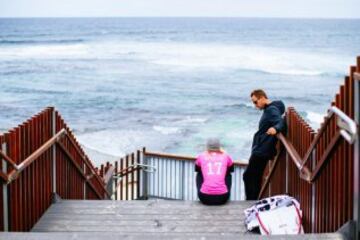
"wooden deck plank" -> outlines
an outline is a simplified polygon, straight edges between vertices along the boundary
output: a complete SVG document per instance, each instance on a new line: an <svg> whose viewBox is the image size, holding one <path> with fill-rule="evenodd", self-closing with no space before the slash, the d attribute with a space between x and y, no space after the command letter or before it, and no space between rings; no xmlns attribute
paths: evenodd
<svg viewBox="0 0 360 240"><path fill-rule="evenodd" d="M35 239L71 239L75 240L116 239L144 239L148 240L157 239L246 239L287 239L291 240L304 239L343 239L341 235L337 234L290 236L273 236L269 238L258 235L253 235L247 232L245 226L244 221L245 217L243 211L255 202L234 202L221 206L205 206L197 202L153 200L147 201L86 201L64 200L52 205L33 228L31 233L12 235L0 235L1 240L16 239L26 239L30 240Z"/></svg>
<svg viewBox="0 0 360 240"><path fill-rule="evenodd" d="M170 208L174 206L178 208L187 208L191 207L202 208L225 209L246 208L253 204L246 202L236 202L238 203L230 202L227 204L219 206L206 206L196 201L192 202L185 202L181 203L181 201L153 201L148 201L85 201L81 203L73 201L67 202L69 201L62 201L53 206L60 208L64 207L71 208L77 208L81 209L88 208L100 209L105 208L150 208L148 207L157 208Z"/></svg>
<svg viewBox="0 0 360 240"><path fill-rule="evenodd" d="M318 239L323 240L327 239L332 240L344 240L345 238L341 235L336 233L328 234L295 235L265 236L243 234L239 239L239 235L229 234L220 235L216 234L183 233L166 233L162 234L156 233L147 233L145 236L140 233L126 234L98 232L87 233L81 232L66 233L60 232L56 232L52 233L0 233L0 240L49 240L63 240L67 239L76 240L96 240L101 239L124 240L137 240L144 239L149 240L168 239L173 240L178 239L186 240L184 239L201 240L236 240L240 239L244 240L267 239L271 240L275 239L280 240L316 240Z"/></svg>
<svg viewBox="0 0 360 240"><path fill-rule="evenodd" d="M52 205L32 230L34 232L83 232L91 231L100 232L109 232L134 233L138 232L155 233L180 232L187 233L215 233L222 234L228 232L240 234L245 232L244 217L243 210L251 205L249 202L229 202L229 204L218 206L206 206L195 201L169 201L161 200L139 201L84 201L64 200Z"/></svg>
<svg viewBox="0 0 360 240"><path fill-rule="evenodd" d="M242 234L246 231L245 227L240 228L225 226L194 226L186 225L188 226L164 225L159 224L155 226L148 225L140 226L117 226L115 225L111 226L101 225L83 226L59 224L53 224L49 225L45 223L42 225L37 227L36 231L39 232L108 232L131 233L135 233L140 232L144 234L149 233L167 233L171 232L176 233L220 233L231 233Z"/></svg>
<svg viewBox="0 0 360 240"><path fill-rule="evenodd" d="M207 209L153 209L149 208L149 209L143 208L145 209L57 209L50 209L48 213L55 214L73 214L71 215L80 214L92 214L96 215L111 214L117 215L116 214L139 215L139 214L148 215L177 215L200 214L198 215L206 214L210 214L215 217L218 215L234 215L243 214L243 211L228 210L216 209L211 210Z"/></svg>
<svg viewBox="0 0 360 240"><path fill-rule="evenodd" d="M99 221L114 220L114 221L121 220L132 220L136 221L141 220L150 220L154 219L169 220L197 220L201 218L203 220L213 220L214 216L210 214L197 214L195 213L190 215L167 215L161 214L163 215L155 214L149 215L135 214L131 215L123 214L106 214L102 215L92 214L79 214L75 215L63 214L47 214L43 216L42 220L46 220L55 218L61 220L75 220L90 219L95 218ZM244 220L245 216L243 215L223 215L225 216L218 215L216 219L220 221L239 221Z"/></svg>

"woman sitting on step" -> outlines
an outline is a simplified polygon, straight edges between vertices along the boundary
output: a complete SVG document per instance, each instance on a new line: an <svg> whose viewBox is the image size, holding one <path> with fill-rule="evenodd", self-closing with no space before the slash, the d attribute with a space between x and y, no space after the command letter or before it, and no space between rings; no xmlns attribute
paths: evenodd
<svg viewBox="0 0 360 240"><path fill-rule="evenodd" d="M231 176L230 172L233 172L234 168L234 165L231 157L220 148L220 141L217 139L209 139L207 142L207 150L198 156L195 165L195 171L197 171L196 181L198 193L198 197L203 204L210 205L218 205L225 204L228 200L230 196L231 186Z"/></svg>

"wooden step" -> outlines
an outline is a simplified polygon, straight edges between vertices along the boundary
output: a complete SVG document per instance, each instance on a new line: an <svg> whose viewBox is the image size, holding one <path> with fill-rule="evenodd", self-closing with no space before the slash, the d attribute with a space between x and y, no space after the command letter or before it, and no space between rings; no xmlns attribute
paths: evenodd
<svg viewBox="0 0 360 240"><path fill-rule="evenodd" d="M198 202L190 201L155 200L135 201L78 201L64 200L52 205L32 230L34 232L101 232L140 233L199 233L222 234L227 233L238 234L242 234L246 232L244 221L244 215L243 211L250 206L253 202L233 201L221 206L206 206Z"/></svg>
<svg viewBox="0 0 360 240"><path fill-rule="evenodd" d="M244 210L255 202L233 201L221 206L206 206L196 201L180 201L156 199L144 201L120 201L62 200L52 205L34 227L30 233L0 233L0 240L6 240L11 239L15 240L22 239L34 240L61 239L86 240L105 239L115 240L120 239L145 239L149 240L162 239L265 239L344 239L339 233L293 236L273 236L267 237L246 232Z"/></svg>
<svg viewBox="0 0 360 240"><path fill-rule="evenodd" d="M325 234L315 234L293 235L266 236L245 234L244 235L232 234L219 235L217 234L179 233L166 233L162 234L154 233L149 233L145 234L141 233L124 234L116 232L73 232L69 233L63 232L50 232L46 233L40 232L31 232L29 233L0 233L0 239L3 240L53 240L101 240L105 239L118 240L139 240L144 239L148 240L169 239L175 240L176 239L183 240L187 239L198 240L254 240L265 239L276 240L346 240L343 236L337 233Z"/></svg>

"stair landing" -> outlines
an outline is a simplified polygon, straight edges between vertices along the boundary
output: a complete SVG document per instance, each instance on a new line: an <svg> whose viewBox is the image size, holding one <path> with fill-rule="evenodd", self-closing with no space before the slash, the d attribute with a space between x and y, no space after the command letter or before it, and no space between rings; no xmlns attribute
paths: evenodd
<svg viewBox="0 0 360 240"><path fill-rule="evenodd" d="M250 207L254 202L232 201L222 206L204 206L198 202L190 201L159 200L131 201L61 200L50 207L34 227L31 233L0 233L0 239L26 239L30 240L63 239L93 240L98 239L168 239L262 239L265 237L247 232L244 223L244 209ZM338 234L321 234L319 235L285 236L272 236L265 239L344 239Z"/></svg>

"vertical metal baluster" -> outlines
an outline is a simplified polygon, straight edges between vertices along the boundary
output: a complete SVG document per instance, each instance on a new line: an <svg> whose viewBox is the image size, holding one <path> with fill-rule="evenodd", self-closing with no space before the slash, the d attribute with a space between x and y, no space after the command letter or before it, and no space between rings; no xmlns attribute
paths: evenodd
<svg viewBox="0 0 360 240"><path fill-rule="evenodd" d="M4 230L5 232L9 231L9 213L8 211L9 207L8 186L6 182L3 182L3 194L2 192L3 198L3 218ZM5 174L7 174L7 162L4 160L2 160L2 172ZM7 154L7 144L5 143L3 143L1 147L2 147L2 152L5 154Z"/></svg>

